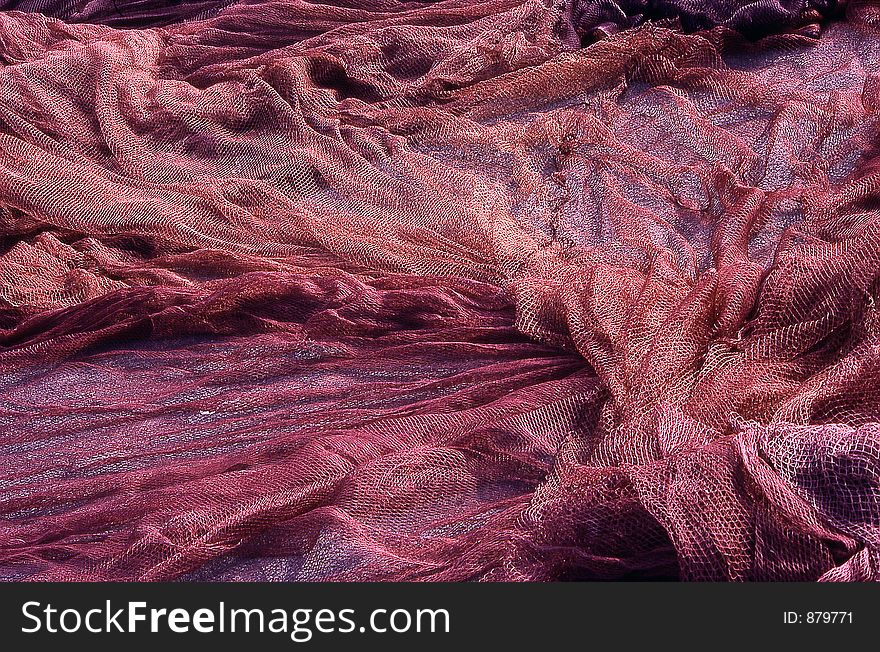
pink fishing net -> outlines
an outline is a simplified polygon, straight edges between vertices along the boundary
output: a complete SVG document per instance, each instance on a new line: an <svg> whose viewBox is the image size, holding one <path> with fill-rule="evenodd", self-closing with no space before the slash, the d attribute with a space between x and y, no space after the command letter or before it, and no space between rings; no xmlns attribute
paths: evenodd
<svg viewBox="0 0 880 652"><path fill-rule="evenodd" d="M557 580L565 579L872 580L880 578L880 9L871 2L630 0L341 1L231 0L0 0L0 578L47 580Z"/></svg>

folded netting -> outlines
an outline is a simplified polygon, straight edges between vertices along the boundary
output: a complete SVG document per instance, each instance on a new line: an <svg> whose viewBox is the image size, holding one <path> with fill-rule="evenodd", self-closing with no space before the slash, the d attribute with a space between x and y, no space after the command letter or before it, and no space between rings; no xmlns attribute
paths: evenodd
<svg viewBox="0 0 880 652"><path fill-rule="evenodd" d="M880 577L880 5L865 1L491 0L306 2L302 0L0 0L0 578L11 580L516 580L625 579L863 581Z"/></svg>

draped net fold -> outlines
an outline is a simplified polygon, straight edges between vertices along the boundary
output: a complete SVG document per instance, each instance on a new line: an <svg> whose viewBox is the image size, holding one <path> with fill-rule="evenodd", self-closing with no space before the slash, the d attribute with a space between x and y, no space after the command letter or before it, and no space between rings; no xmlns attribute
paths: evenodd
<svg viewBox="0 0 880 652"><path fill-rule="evenodd" d="M307 2L303 0L0 0L0 578L37 580L878 580L880 570L880 6L866 1L490 0Z"/></svg>

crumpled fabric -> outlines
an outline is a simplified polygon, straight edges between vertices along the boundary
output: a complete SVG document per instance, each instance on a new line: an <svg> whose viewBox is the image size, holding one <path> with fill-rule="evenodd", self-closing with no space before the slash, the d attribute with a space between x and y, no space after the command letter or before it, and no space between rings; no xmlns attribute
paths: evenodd
<svg viewBox="0 0 880 652"><path fill-rule="evenodd" d="M880 6L867 1L503 0L468 1L140 0L0 0L0 578L8 580L334 580L524 581L654 579L705 581L880 580Z"/></svg>

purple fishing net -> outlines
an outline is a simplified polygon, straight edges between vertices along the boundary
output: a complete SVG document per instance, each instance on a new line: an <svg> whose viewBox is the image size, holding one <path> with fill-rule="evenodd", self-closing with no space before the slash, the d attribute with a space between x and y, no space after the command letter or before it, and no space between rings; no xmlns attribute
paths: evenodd
<svg viewBox="0 0 880 652"><path fill-rule="evenodd" d="M302 0L0 0L0 578L46 580L551 580L576 579L875 580L880 578L880 9L872 2L492 0L306 2Z"/></svg>

